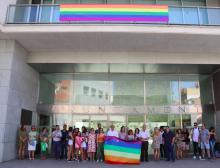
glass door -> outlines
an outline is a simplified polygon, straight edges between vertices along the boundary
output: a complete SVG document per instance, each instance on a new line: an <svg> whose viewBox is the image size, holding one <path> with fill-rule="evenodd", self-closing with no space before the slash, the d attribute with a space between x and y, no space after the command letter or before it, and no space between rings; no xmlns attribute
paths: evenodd
<svg viewBox="0 0 220 168"><path fill-rule="evenodd" d="M96 130L98 129L98 124L101 124L101 128L103 128L104 133L107 134L107 115L91 115L91 128L95 128L93 129Z"/></svg>

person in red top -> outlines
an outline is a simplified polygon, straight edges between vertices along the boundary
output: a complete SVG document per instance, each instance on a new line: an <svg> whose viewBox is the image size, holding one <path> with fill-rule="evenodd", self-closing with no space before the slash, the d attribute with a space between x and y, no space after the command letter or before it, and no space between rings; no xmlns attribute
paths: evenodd
<svg viewBox="0 0 220 168"><path fill-rule="evenodd" d="M189 143L190 145L189 133L186 128L186 126L183 126L183 129L182 134L184 135L185 139L183 141L182 155L184 158L184 152L186 149L187 158L189 158L189 154L188 156L189 150Z"/></svg>

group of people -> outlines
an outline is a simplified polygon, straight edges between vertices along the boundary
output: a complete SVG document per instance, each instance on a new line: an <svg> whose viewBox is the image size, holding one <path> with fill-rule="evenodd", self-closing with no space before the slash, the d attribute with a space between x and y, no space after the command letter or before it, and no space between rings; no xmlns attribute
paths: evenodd
<svg viewBox="0 0 220 168"><path fill-rule="evenodd" d="M198 150L199 154L199 160L205 160L205 148L207 151L208 157L210 160L210 151L214 160L215 158L214 152L215 140L217 140L214 130L214 127L211 127L209 131L205 128L205 124L202 124L202 129L199 129L197 123L194 123L194 128L189 133L184 125L183 130L179 129L176 135L171 131L169 130L169 126L164 127L160 127L160 131L156 126L154 129L153 137L153 141L151 146L154 150L154 156L155 162L159 162L159 158L161 154L161 159L166 159L166 161L170 161L170 154L173 163L175 161L174 152L174 146L176 143L177 151L177 159L183 159L184 151L186 151L187 158L189 158L189 154L190 134L193 142L194 150L194 155L193 159L196 159L196 154ZM55 156L54 160L59 160L66 157L68 162L77 161L77 163L80 163L79 158L79 151L81 158L82 162L87 162L89 157L91 162L92 161L100 162L104 161L104 137L105 135L103 129L101 128L101 124L98 124L98 129L94 130L92 127L89 134L85 126L82 127L82 132L80 132L78 128L74 129L70 126L68 130L66 125L63 126L63 130L60 131L58 125L56 125L55 129L52 133L53 143L53 149ZM43 127L42 132L40 134L36 132L36 129L33 125L31 128L31 132L27 135L26 125L22 125L19 131L19 160L24 160L24 153L25 147L28 143L28 147L29 159L34 159L34 153L36 149L37 140L40 136L41 145L48 147L48 142L50 138L46 127ZM141 132L137 127L134 132L130 129L127 134L123 125L119 133L115 129L114 125L111 125L111 129L107 132L106 136L114 136L121 139L126 140L135 141L139 140L142 141L140 161L142 162L144 161L148 162L148 150L150 135L146 129L146 125L143 125ZM41 150L41 160L46 160L46 150ZM201 148L202 150L202 157L201 154Z"/></svg>

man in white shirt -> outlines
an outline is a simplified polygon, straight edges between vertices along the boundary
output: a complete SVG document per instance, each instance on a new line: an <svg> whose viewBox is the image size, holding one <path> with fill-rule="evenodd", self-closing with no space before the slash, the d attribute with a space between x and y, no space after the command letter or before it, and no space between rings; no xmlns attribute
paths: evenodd
<svg viewBox="0 0 220 168"><path fill-rule="evenodd" d="M150 137L150 135L148 131L146 131L146 125L143 125L143 129L144 130L140 131L138 139L140 139L142 141L141 152L141 162L143 162L144 160L144 154L145 156L145 160L147 163L148 161L148 141Z"/></svg>
<svg viewBox="0 0 220 168"><path fill-rule="evenodd" d="M193 143L194 151L194 155L193 159L196 159L196 155L197 147L198 147L199 154L199 158L201 161L201 149L200 145L201 147L201 142L199 141L200 129L199 130L198 125L195 121L194 126L194 127L191 131L191 136Z"/></svg>
<svg viewBox="0 0 220 168"><path fill-rule="evenodd" d="M113 125L111 125L111 129L108 131L107 136L114 136L118 138L119 138L118 132L114 129L116 127Z"/></svg>
<svg viewBox="0 0 220 168"><path fill-rule="evenodd" d="M55 160L61 160L59 159L60 155L61 141L62 134L60 130L59 131L59 126L57 125L56 124L55 131L52 132L53 142L53 148L55 155Z"/></svg>

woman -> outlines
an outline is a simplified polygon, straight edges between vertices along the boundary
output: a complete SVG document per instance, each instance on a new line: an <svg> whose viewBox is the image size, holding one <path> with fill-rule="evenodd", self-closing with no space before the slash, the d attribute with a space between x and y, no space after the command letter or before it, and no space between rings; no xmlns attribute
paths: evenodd
<svg viewBox="0 0 220 168"><path fill-rule="evenodd" d="M176 135L177 145L177 157L178 161L180 158L183 159L182 153L183 141L185 138L183 134L182 135L182 131L183 130L179 129ZM179 159L179 150L180 152L180 156L181 156Z"/></svg>
<svg viewBox="0 0 220 168"><path fill-rule="evenodd" d="M219 141L216 136L215 131L214 133L214 128L212 125L212 128L211 126L209 130L210 136L209 142L210 146L210 152L214 160L216 159L214 153L215 140Z"/></svg>
<svg viewBox="0 0 220 168"><path fill-rule="evenodd" d="M81 153L81 156L82 162L86 162L87 161L83 160L84 156L83 158L83 153L82 144L83 140L82 142L81 132L79 131L77 135L76 137L75 135L75 141L76 153L77 163L79 163L79 157L78 159L79 149Z"/></svg>
<svg viewBox="0 0 220 168"><path fill-rule="evenodd" d="M100 162L104 161L104 136L105 136L103 132L103 129L101 128L99 128L99 133L97 135L97 162L102 161Z"/></svg>
<svg viewBox="0 0 220 168"><path fill-rule="evenodd" d="M138 128L135 129L135 135L134 133L135 140L138 140L139 135L139 131L140 132Z"/></svg>
<svg viewBox="0 0 220 168"><path fill-rule="evenodd" d="M92 127L90 130L91 133L88 135L88 150L90 157L90 161L96 161L94 160L96 149L96 142L95 144L96 140L96 134L94 134L94 130Z"/></svg>
<svg viewBox="0 0 220 168"><path fill-rule="evenodd" d="M160 134L157 126L156 128L155 126L154 131L153 138L153 142L152 146L154 150L154 156L155 162L158 161L159 163L159 158L160 154L159 149L160 151Z"/></svg>
<svg viewBox="0 0 220 168"><path fill-rule="evenodd" d="M32 160L34 160L34 153L36 149L37 140L39 137L40 136L39 133L36 132L36 130L35 126L32 126L31 129L31 131L28 136L29 143L28 144L28 148L29 160L31 160L31 152L32 154Z"/></svg>
<svg viewBox="0 0 220 168"><path fill-rule="evenodd" d="M87 145L86 145L88 137L86 136L86 132L83 132L82 135L82 139L83 143L82 141L82 147L84 155L84 160L87 160L86 156L87 158Z"/></svg>
<svg viewBox="0 0 220 168"><path fill-rule="evenodd" d="M27 140L26 142L27 137L27 133L26 126L27 125L23 124L20 129L19 132L19 144L18 142L19 152L18 151L19 160L24 160L26 160L24 158L24 154L25 146L27 146ZM21 150L22 152L22 159L21 159L20 154L21 156Z"/></svg>
<svg viewBox="0 0 220 168"><path fill-rule="evenodd" d="M40 135L40 138L41 142L45 143L45 146L47 146L47 144L50 138L48 132L47 134L47 130L46 127L43 127L42 132ZM41 151L41 160L45 160L46 156L46 151Z"/></svg>
<svg viewBox="0 0 220 168"><path fill-rule="evenodd" d="M127 140L132 140L130 141L135 140L135 138L132 130L130 130L128 131Z"/></svg>
<svg viewBox="0 0 220 168"><path fill-rule="evenodd" d="M66 139L68 141L67 146L68 153L67 154L68 158L68 162L72 162L73 161L69 158L71 158L71 154L72 154L72 158L74 161L75 149L73 147L74 143L73 130L73 128L71 127L69 127L69 131L67 136Z"/></svg>
<svg viewBox="0 0 220 168"><path fill-rule="evenodd" d="M122 125L121 130L119 134L119 138L125 140L127 140L127 134L125 132L125 127L123 126Z"/></svg>
<svg viewBox="0 0 220 168"><path fill-rule="evenodd" d="M88 134L87 130L85 126L83 126L82 129L81 137L83 132L87 135L84 136L88 136Z"/></svg>

